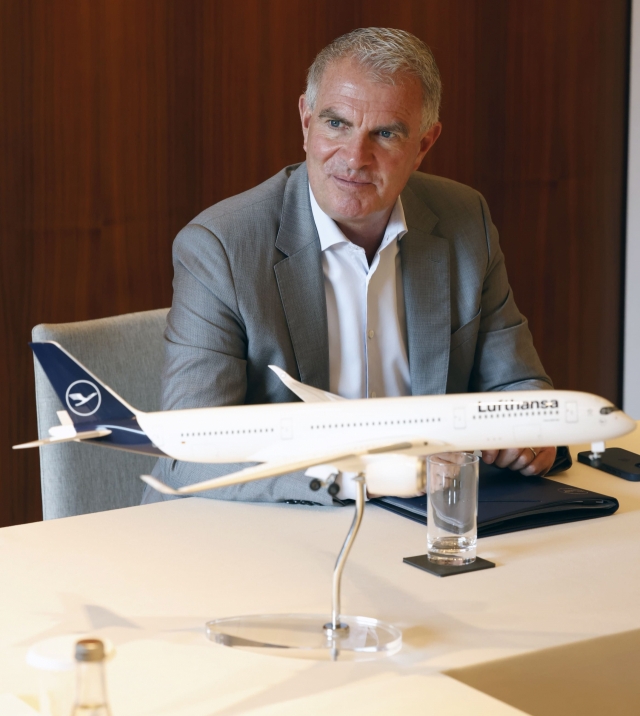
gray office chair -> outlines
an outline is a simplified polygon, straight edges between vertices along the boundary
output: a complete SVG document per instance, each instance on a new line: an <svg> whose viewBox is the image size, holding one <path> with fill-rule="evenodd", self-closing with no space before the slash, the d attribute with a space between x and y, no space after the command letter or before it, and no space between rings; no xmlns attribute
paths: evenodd
<svg viewBox="0 0 640 716"><path fill-rule="evenodd" d="M32 331L33 341L52 340L58 342L98 377L136 408L147 411L160 410L160 385L163 356L163 334L168 308L95 320L63 324L40 324ZM138 476L151 471L156 458L91 445L72 443L40 447L42 497L44 520L119 508L139 504L144 487ZM60 424L55 411L64 409L36 359L35 374L38 429L40 438L48 437L48 428Z"/></svg>

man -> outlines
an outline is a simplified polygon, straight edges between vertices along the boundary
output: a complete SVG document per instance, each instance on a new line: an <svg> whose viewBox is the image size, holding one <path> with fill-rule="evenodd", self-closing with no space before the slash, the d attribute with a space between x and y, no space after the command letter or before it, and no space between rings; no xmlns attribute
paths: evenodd
<svg viewBox="0 0 640 716"><path fill-rule="evenodd" d="M290 401L295 398L266 366L277 364L302 382L352 398L552 387L535 352L527 325L514 303L497 237L485 201L475 190L445 179L415 172L439 135L440 78L431 51L416 37L400 30L367 28L340 37L320 53L309 71L306 91L299 104L307 162L287 168L258 187L211 207L180 232L174 244L174 298L167 325L163 409ZM327 494L310 492L307 476L296 474L210 492L210 497L252 500L332 500ZM547 472L554 460L555 448L530 448L483 452L484 461L530 474ZM176 488L239 469L238 465L199 465L160 460L154 474ZM346 483L341 496L350 496Z"/></svg>

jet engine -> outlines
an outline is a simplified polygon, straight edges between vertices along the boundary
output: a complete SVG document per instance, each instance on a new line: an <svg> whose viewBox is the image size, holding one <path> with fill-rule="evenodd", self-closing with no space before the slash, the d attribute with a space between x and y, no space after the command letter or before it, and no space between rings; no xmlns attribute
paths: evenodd
<svg viewBox="0 0 640 716"><path fill-rule="evenodd" d="M407 455L390 453L382 455L370 456L364 456L360 459L365 463L364 471L367 491L370 496L385 496L412 497L425 492L426 488L426 458Z"/></svg>

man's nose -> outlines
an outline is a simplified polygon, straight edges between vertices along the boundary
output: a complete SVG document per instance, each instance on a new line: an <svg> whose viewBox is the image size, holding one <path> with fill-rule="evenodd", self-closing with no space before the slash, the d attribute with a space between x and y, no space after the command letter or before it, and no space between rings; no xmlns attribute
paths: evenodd
<svg viewBox="0 0 640 716"><path fill-rule="evenodd" d="M370 137L365 133L353 132L344 147L345 157L349 169L354 171L368 166L373 161L373 149Z"/></svg>

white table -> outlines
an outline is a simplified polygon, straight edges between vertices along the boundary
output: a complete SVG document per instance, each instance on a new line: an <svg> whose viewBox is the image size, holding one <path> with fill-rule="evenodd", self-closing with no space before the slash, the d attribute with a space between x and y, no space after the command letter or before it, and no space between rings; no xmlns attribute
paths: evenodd
<svg viewBox="0 0 640 716"><path fill-rule="evenodd" d="M629 676L637 671L640 622L640 486L577 464L557 480L618 497L621 509L612 517L480 539L479 554L497 563L496 569L439 579L402 563L402 557L425 553L426 528L375 507L368 508L343 578L343 612L377 617L403 629L404 646L398 655L375 663L313 662L246 653L213 644L204 638L203 623L213 617L269 612L329 612L331 570L352 516L352 509L233 503L195 498L2 529L0 533L0 692L11 692L29 701L37 692L36 673L24 663L28 646L48 636L87 629L116 643L117 655L107 671L114 716L169 714L201 716L336 714L428 714L432 716L604 713L596 692L616 691L605 696L609 714L640 713L640 693ZM616 443L640 453L640 434L632 434ZM518 705L522 710L467 685L467 681ZM604 635L618 635L600 642L586 641ZM583 699L569 703L571 692Z"/></svg>

